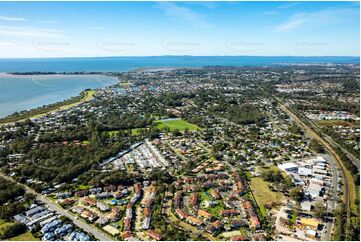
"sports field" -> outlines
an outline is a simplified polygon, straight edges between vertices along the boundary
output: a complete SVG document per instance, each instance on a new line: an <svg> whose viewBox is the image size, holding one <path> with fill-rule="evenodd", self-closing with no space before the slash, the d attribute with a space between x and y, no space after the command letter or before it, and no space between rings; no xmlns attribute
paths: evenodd
<svg viewBox="0 0 361 242"><path fill-rule="evenodd" d="M187 129L187 128L190 130L195 130L199 129L199 127L184 120L180 119L170 119L166 120L158 120L154 122L157 124L157 128L162 129L163 129L167 127L172 131L178 129L176 130L183 131Z"/></svg>

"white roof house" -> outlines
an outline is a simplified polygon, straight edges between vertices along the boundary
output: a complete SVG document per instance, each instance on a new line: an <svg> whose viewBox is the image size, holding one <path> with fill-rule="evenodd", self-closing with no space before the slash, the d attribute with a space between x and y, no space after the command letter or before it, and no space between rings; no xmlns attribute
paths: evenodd
<svg viewBox="0 0 361 242"><path fill-rule="evenodd" d="M313 171L312 173L312 169L304 167L300 167L298 170L298 174L302 176L307 176L312 175Z"/></svg>
<svg viewBox="0 0 361 242"><path fill-rule="evenodd" d="M297 171L299 167L296 163L292 162L287 162L289 163L286 163L278 165L278 169L279 168L284 171L287 172L295 172Z"/></svg>

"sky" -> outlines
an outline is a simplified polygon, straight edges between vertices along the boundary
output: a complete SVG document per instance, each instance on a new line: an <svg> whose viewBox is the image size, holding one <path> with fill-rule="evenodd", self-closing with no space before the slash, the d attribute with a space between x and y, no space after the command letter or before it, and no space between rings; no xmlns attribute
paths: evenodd
<svg viewBox="0 0 361 242"><path fill-rule="evenodd" d="M359 56L360 48L360 2L0 2L0 58L73 57L136 56L184 55L209 56L219 55L288 56Z"/></svg>

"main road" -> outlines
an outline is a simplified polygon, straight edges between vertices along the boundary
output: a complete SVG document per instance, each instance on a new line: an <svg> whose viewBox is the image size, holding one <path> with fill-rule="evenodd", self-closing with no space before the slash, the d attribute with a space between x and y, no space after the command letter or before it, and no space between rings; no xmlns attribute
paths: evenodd
<svg viewBox="0 0 361 242"><path fill-rule="evenodd" d="M322 144L330 153L335 159L341 171L343 179L344 185L344 200L345 208L347 216L347 220L348 224L350 220L350 194L352 191L352 198L356 197L355 196L354 184L349 184L354 181L348 176L352 176L347 172L349 172L343 163L340 157L336 152L331 144L328 142L310 127L301 120L299 119L297 115L292 112L283 102L280 98L274 97L277 101L281 109L289 115L293 119L295 123L299 126L311 137L312 137ZM345 225L346 229L349 226Z"/></svg>
<svg viewBox="0 0 361 242"><path fill-rule="evenodd" d="M55 211L59 214L67 217L77 226L81 228L88 233L92 234L97 239L101 241L114 241L114 239L113 239L104 233L93 227L83 221L78 219L79 218L75 216L66 210L62 208L48 198L38 193L24 184L21 184L9 177L1 173L0 172L0 176L6 179L17 183L23 186L26 191L27 192L36 195L36 199L40 200L42 202L47 205L50 210Z"/></svg>

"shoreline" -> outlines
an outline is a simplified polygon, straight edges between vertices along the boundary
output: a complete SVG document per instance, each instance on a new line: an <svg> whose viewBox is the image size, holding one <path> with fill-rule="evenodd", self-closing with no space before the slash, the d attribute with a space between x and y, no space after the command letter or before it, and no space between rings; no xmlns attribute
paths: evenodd
<svg viewBox="0 0 361 242"><path fill-rule="evenodd" d="M95 94L96 94L96 90L84 90L77 96L69 99L55 103L50 104L44 107L38 107L31 110L27 110L24 114L20 114L20 115L19 119L12 121L6 122L2 122L3 119L6 119L13 115L13 114L8 115L3 118L0 118L0 127L18 122L23 122L29 119L33 119L38 118L45 116L54 112L62 111L81 104L85 102L89 101L93 99ZM70 101L72 99L78 98L84 92L84 96L80 100L73 103L65 104L58 107L55 106L59 103L59 104ZM44 111L39 110L40 113L32 115L32 116L22 118L21 116L24 115L26 116L27 113L36 112L37 109L43 109L41 108L47 109L45 108L50 108L50 110ZM55 107L51 107L53 104Z"/></svg>
<svg viewBox="0 0 361 242"><path fill-rule="evenodd" d="M38 104L31 108L25 108L21 110L13 112L0 118L0 126L10 123L21 121L23 121L30 118L34 118L45 115L50 112L58 111L66 109L82 103L82 102L91 100L92 99L80 100L82 101L75 100L80 98L83 93L87 94L91 91L95 93L97 89L106 87L120 83L115 75L110 75L109 73L99 74L84 74L64 73L44 75L40 75L36 74L32 75L23 75L4 73L0 73L0 83L2 78L22 78L32 80L30 79L38 76L42 76L45 78L50 77L48 78L58 77L56 78L69 77L94 77L101 76L110 78L114 78L113 84L109 78L109 83L100 81L100 79L98 82L102 85L98 87L91 86L85 87L87 86L81 87L81 90L71 96L65 98L59 96L59 100L46 104ZM12 119L11 116L13 116L14 121L3 121L7 119ZM29 117L28 113L37 113ZM18 113L18 119L13 115ZM70 100L75 99L73 104ZM40 111L43 109L47 110L42 112ZM64 105L59 106L62 102ZM53 93L46 93L50 95ZM98 80L93 80L95 82ZM49 108L52 110L48 110ZM25 116L25 118L21 117ZM84 96L87 97L87 95ZM51 107L54 106L54 108Z"/></svg>

